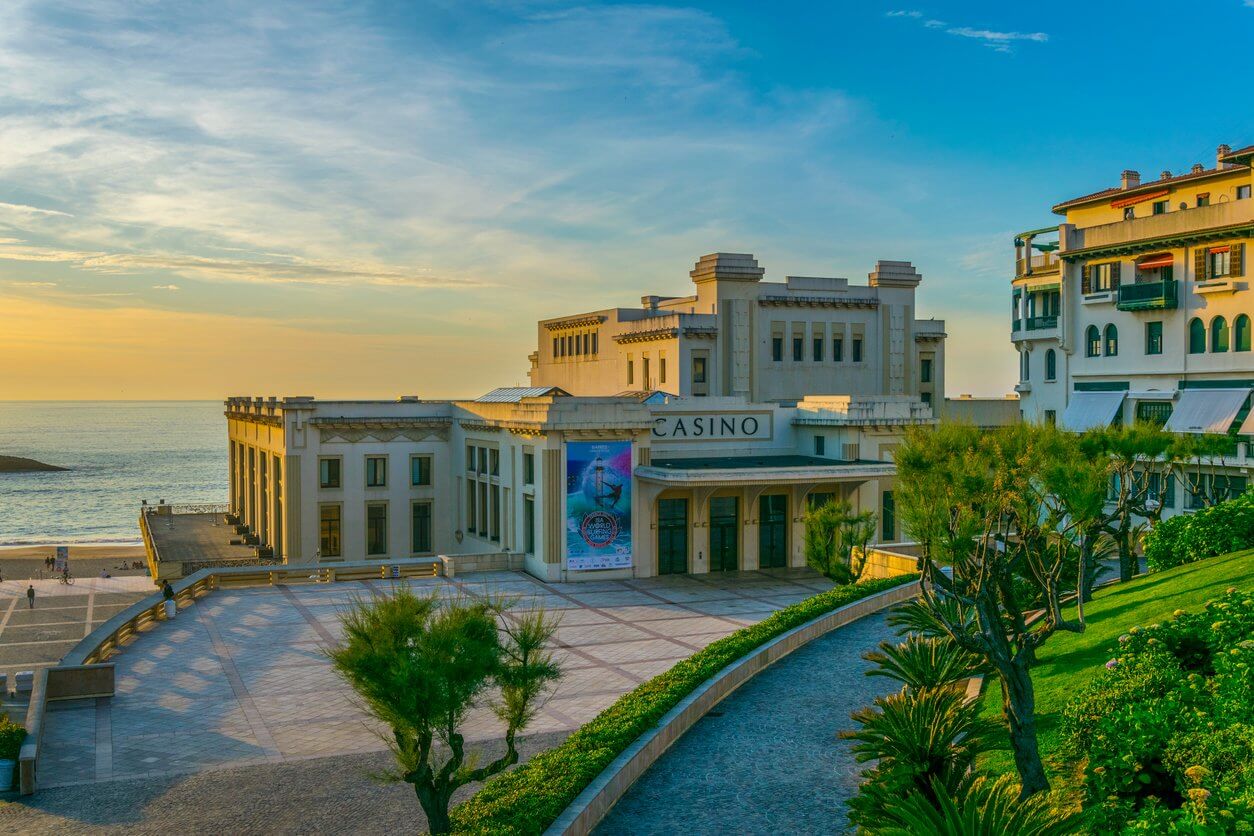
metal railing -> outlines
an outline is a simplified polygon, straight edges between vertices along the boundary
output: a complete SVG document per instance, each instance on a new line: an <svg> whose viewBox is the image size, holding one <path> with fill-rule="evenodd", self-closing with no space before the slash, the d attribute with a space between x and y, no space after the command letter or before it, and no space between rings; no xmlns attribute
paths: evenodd
<svg viewBox="0 0 1254 836"><path fill-rule="evenodd" d="M1046 252L1032 255L1029 259L1019 258L1016 262L1016 276L1020 277L1032 274L1041 274L1057 272L1059 268L1060 260L1056 252Z"/></svg>
<svg viewBox="0 0 1254 836"><path fill-rule="evenodd" d="M1177 307L1178 291L1178 282L1173 279L1162 281L1119 285L1117 307L1122 310L1153 309L1169 309Z"/></svg>

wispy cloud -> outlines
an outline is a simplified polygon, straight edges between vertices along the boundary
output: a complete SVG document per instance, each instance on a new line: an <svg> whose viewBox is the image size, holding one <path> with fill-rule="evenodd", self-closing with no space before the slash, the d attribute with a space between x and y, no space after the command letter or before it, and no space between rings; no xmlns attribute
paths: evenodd
<svg viewBox="0 0 1254 836"><path fill-rule="evenodd" d="M1013 51L1011 43L1021 41L1043 43L1049 40L1048 34L1043 32L1002 31L965 25L954 25L939 19L929 18L921 22L923 27L938 30L950 35L974 40L997 52L1008 53ZM924 17L923 13L916 10L910 11L889 11L886 17L904 17L918 20ZM1254 5L1254 0L1246 0L1247 5Z"/></svg>
<svg viewBox="0 0 1254 836"><path fill-rule="evenodd" d="M173 284L166 284L162 285L153 285L153 290L172 291L176 291L180 290L180 286Z"/></svg>
<svg viewBox="0 0 1254 836"><path fill-rule="evenodd" d="M4 211L16 213L24 215L38 215L70 218L74 215L61 211L21 204L17 204L5 202L0 202L0 211Z"/></svg>

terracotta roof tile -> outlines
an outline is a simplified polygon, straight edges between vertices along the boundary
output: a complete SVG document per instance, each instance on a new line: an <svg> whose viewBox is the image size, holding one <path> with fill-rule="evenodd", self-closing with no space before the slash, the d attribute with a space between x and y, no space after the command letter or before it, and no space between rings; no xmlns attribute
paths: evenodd
<svg viewBox="0 0 1254 836"><path fill-rule="evenodd" d="M1169 185L1196 179L1202 179L1231 169L1210 168L1199 172L1190 171L1173 177L1143 182L1137 187L1125 190L1118 187L1109 188L1083 196L1068 200L1055 205L1051 210L1057 214L1065 214L1065 209L1112 195L1132 195ZM1254 150L1254 145L1246 149L1241 149L1231 153L1228 157Z"/></svg>

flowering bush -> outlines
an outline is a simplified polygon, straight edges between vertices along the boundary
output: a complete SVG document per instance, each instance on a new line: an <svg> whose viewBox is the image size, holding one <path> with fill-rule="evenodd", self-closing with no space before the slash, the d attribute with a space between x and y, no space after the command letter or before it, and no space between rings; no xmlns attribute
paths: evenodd
<svg viewBox="0 0 1254 836"><path fill-rule="evenodd" d="M1158 522L1145 538L1145 554L1150 571L1158 571L1209 557L1254 547L1254 491L1248 491L1240 496L1193 513L1175 516Z"/></svg>
<svg viewBox="0 0 1254 836"><path fill-rule="evenodd" d="M1254 596L1231 589L1197 613L1176 612L1168 623L1131 628L1119 641L1103 671L1064 710L1061 730L1071 754L1082 760L1089 827L1094 831L1233 833L1254 831L1254 639Z"/></svg>

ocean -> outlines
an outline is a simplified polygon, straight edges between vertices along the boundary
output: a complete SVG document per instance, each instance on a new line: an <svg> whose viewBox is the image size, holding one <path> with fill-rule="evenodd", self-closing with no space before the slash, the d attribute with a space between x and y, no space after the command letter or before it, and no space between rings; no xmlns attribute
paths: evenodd
<svg viewBox="0 0 1254 836"><path fill-rule="evenodd" d="M226 503L228 496L226 424L221 401L183 402L32 402L0 401L0 455L22 456L70 469L64 472L0 473L0 545L99 543L138 543L140 539L137 522L141 500L181 503Z"/></svg>

